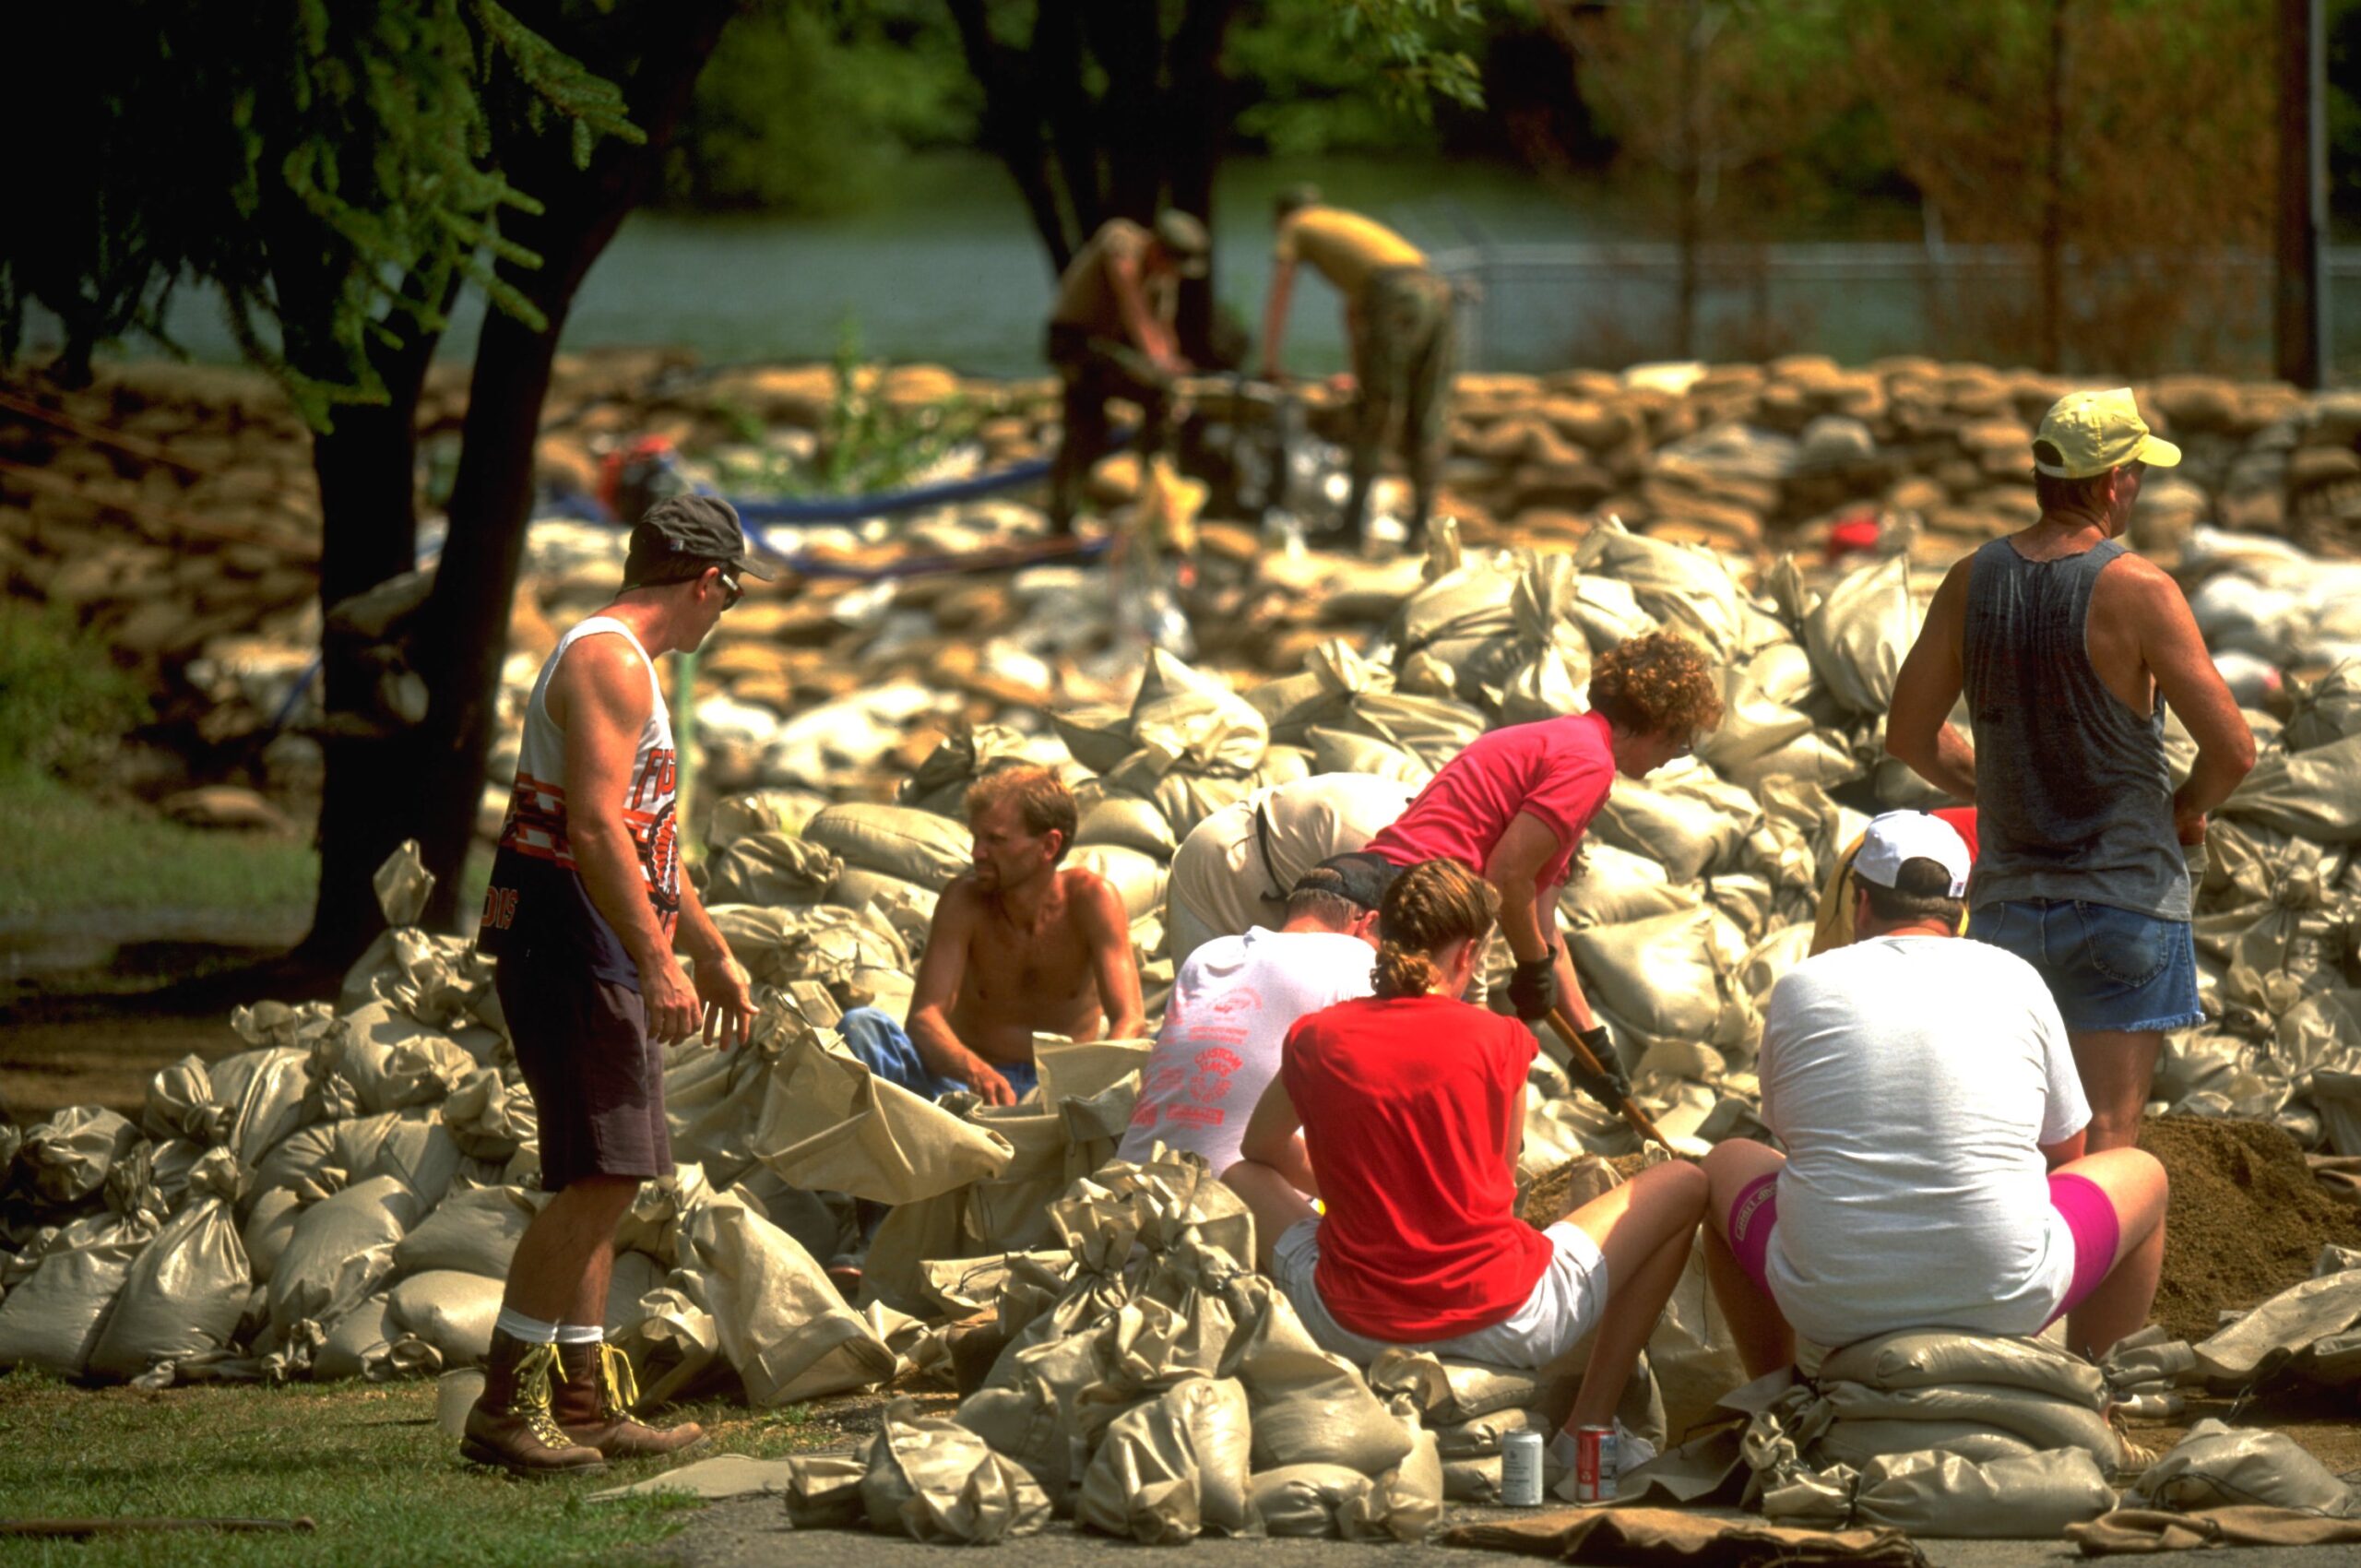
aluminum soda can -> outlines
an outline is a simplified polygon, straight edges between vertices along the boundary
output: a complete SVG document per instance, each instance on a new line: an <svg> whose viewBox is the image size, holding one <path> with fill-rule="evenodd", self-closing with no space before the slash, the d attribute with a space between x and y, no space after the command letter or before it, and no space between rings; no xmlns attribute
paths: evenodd
<svg viewBox="0 0 2361 1568"><path fill-rule="evenodd" d="M1612 1426L1584 1426L1575 1431L1575 1500L1579 1503L1604 1503L1615 1500L1617 1493L1618 1441Z"/></svg>
<svg viewBox="0 0 2361 1568"><path fill-rule="evenodd" d="M1538 1431L1525 1430L1509 1432L1501 1439L1501 1501L1503 1505L1514 1507L1539 1507L1544 1500L1543 1477L1544 1439Z"/></svg>

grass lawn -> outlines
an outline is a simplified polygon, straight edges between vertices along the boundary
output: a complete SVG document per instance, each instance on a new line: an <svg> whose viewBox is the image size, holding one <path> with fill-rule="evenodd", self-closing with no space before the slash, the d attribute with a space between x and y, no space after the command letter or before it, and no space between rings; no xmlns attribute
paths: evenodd
<svg viewBox="0 0 2361 1568"><path fill-rule="evenodd" d="M0 842L0 923L104 909L308 909L316 888L318 854L301 837L190 828L136 804L95 798L38 776L0 774L0 811L11 826Z"/></svg>
<svg viewBox="0 0 2361 1568"><path fill-rule="evenodd" d="M526 1482L467 1464L435 1423L433 1384L91 1390L19 1372L0 1379L0 1518L141 1515L313 1518L312 1534L144 1533L76 1540L14 1540L0 1548L0 1561L13 1565L207 1564L207 1568L303 1563L547 1564L647 1562L651 1546L681 1526L694 1503L660 1498L587 1505L586 1494L661 1472L657 1461L612 1467L605 1477ZM705 1424L717 1450L770 1457L837 1444L841 1434L798 1406L765 1412L710 1401L680 1412Z"/></svg>

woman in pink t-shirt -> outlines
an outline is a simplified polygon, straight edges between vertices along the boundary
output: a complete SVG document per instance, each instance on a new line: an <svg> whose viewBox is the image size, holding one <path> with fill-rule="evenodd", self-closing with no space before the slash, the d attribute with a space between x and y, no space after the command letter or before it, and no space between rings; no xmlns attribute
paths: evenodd
<svg viewBox="0 0 2361 1568"><path fill-rule="evenodd" d="M1364 850L1397 868L1444 857L1479 870L1500 897L1500 927L1516 962L1507 995L1518 1018L1543 1019L1561 1003L1596 1057L1611 1064L1615 1054L1587 1005L1556 926L1556 906L1584 834L1619 775L1638 778L1689 753L1698 733L1719 723L1721 681L1703 651L1681 636L1659 632L1628 639L1597 656L1590 683L1591 711L1491 731L1448 762L1396 821L1371 838Z"/></svg>
<svg viewBox="0 0 2361 1568"><path fill-rule="evenodd" d="M1249 1120L1239 1161L1223 1178L1253 1209L1261 1262L1322 1347L1365 1363L1390 1345L1529 1370L1561 1359L1596 1327L1596 1336L1568 1428L1609 1423L1637 1357L1684 1267L1707 1195L1703 1171L1685 1162L1660 1164L1600 1195L1542 1232L1528 1228L1513 1212L1534 1036L1520 1023L1459 1002L1495 922L1496 897L1481 878L1456 861L1430 861L1406 870L1384 894L1373 995L1308 1014L1287 1034L1279 1070ZM1323 1216L1302 1194L1322 1194Z"/></svg>

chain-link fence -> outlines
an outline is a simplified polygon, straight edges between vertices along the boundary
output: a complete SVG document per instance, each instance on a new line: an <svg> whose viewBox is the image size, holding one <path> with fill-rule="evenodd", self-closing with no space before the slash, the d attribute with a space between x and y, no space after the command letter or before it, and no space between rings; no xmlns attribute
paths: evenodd
<svg viewBox="0 0 2361 1568"><path fill-rule="evenodd" d="M1430 253L1436 267L1462 283L1462 367L1472 370L1544 371L1574 364L1611 367L1660 359L1756 360L1791 352L1822 352L1850 364L1904 353L2022 364L2037 359L2043 332L2039 257L2031 247L1833 244L1704 246L1695 256L1692 344L1685 355L1679 339L1680 253L1672 244L1499 244L1451 245ZM2271 368L2272 258L2249 253L2161 252L2086 266L2069 256L2065 269L2063 344L2067 369L2141 373L2170 368L2267 376ZM2330 380L2361 379L2361 246L2330 252Z"/></svg>

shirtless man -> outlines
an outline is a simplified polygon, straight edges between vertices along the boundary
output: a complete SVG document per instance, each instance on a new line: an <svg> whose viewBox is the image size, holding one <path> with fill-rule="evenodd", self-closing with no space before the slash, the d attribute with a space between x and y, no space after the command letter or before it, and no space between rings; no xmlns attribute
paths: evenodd
<svg viewBox="0 0 2361 1568"><path fill-rule="evenodd" d="M974 867L945 888L936 909L917 978L906 1032L877 1009L855 1009L839 1026L846 1040L876 1075L930 1098L965 1087L991 1105L1012 1105L1037 1085L1032 1037L1041 1031L1078 1039L1140 1038L1145 1034L1144 1008L1124 906L1116 892L1092 871L1059 867L1075 832L1077 807L1063 783L1047 768L1022 766L990 773L968 790L967 804L974 842Z"/></svg>

